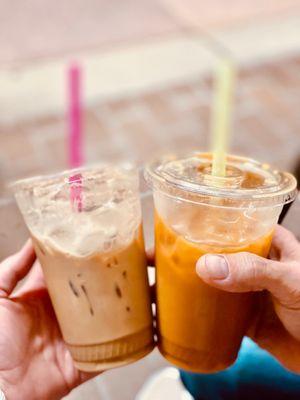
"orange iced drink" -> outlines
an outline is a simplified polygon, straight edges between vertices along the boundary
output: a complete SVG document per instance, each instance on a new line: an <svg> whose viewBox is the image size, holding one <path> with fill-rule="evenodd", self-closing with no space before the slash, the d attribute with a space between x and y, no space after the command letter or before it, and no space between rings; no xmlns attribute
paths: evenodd
<svg viewBox="0 0 300 400"><path fill-rule="evenodd" d="M157 214L155 224L157 283L158 315L159 349L168 360L183 368L199 372L211 372L223 369L230 365L235 359L242 339L249 323L253 309L253 294L238 294L223 292L207 285L198 278L195 271L196 261L209 250L209 253L227 253L243 251L248 251L267 257L271 242L272 232L260 238L247 246L235 248L219 248L215 247L203 248L186 240L168 227Z"/></svg>
<svg viewBox="0 0 300 400"><path fill-rule="evenodd" d="M295 179L289 174L283 175L251 160L237 157L228 157L227 178L215 178L210 175L210 154L197 154L183 159L171 158L148 165L145 176L154 188L155 220L156 273L158 346L160 351L169 361L182 368L196 372L209 373L223 370L235 361L240 345L255 312L256 300L256 293L229 293L213 288L202 281L195 272L196 261L203 255L209 253L231 253L245 251L268 257L273 231L284 202L293 198L295 189ZM267 199L261 195L268 193Z"/></svg>
<svg viewBox="0 0 300 400"><path fill-rule="evenodd" d="M110 166L67 172L53 177L39 178L22 181L16 184L16 198L30 230L36 252L42 267L50 296L65 342L69 349L77 368L84 371L100 371L124 365L139 359L149 353L154 348L153 323L146 260L143 237L137 175L135 169Z"/></svg>

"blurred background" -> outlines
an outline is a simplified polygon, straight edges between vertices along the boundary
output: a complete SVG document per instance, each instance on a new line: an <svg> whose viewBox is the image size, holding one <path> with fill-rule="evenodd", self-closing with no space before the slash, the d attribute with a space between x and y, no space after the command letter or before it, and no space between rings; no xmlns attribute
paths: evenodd
<svg viewBox="0 0 300 400"><path fill-rule="evenodd" d="M113 161L128 159L140 164L165 151L205 150L209 149L210 113L213 96L213 73L218 58L225 49L230 51L235 60L238 73L234 107L234 115L231 151L274 164L279 168L293 171L300 156L300 0L211 0L207 2L193 0L27 0L0 0L0 259L17 249L25 239L27 233L7 186L9 182L22 177L58 171L68 167L68 69L74 61L80 66L82 77L82 152L86 163L108 160ZM155 352L145 359L128 367L107 373L73 392L67 399L132 400L147 377L167 363ZM299 214L299 205L295 203L285 223L299 235L295 213Z"/></svg>

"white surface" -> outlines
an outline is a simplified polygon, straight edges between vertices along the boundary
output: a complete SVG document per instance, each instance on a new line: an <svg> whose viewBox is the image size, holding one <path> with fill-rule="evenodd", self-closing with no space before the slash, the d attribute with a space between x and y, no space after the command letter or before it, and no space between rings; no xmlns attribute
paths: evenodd
<svg viewBox="0 0 300 400"><path fill-rule="evenodd" d="M111 370L104 373L98 377L92 380L72 391L71 394L64 398L64 400L134 400L134 397L138 392L144 383L150 376L158 370L168 365L167 362L162 358L157 350L155 350L143 359L124 367ZM154 398L150 400L158 400Z"/></svg>
<svg viewBox="0 0 300 400"><path fill-rule="evenodd" d="M144 385L134 400L164 400L168 399L177 400L192 400L192 396L185 390L181 382L179 372L176 368L169 367L155 373Z"/></svg>

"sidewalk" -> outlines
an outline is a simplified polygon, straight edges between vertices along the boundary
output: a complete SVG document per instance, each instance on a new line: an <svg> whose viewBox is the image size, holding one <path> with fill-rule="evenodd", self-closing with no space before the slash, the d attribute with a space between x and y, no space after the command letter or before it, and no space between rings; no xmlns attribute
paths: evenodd
<svg viewBox="0 0 300 400"><path fill-rule="evenodd" d="M18 65L39 59L48 59L96 49L110 49L114 46L126 46L130 43L161 37L168 34L181 31L187 27L197 27L210 31L228 27L245 25L254 21L263 22L275 16L283 18L287 15L297 14L300 9L300 0L278 0L270 2L258 0L247 1L229 0L211 0L207 2L200 2L196 0L109 0L74 0L61 0L57 2L41 2L37 0L28 0L22 4L15 0L2 2L0 22L1 30L4 34L0 35L0 65Z"/></svg>
<svg viewBox="0 0 300 400"><path fill-rule="evenodd" d="M112 85L119 86L119 95L97 94L88 101L84 117L84 135L86 162L95 162L102 159L116 160L127 158L140 162L163 151L172 151L196 148L207 149L209 145L210 111L213 93L208 66L210 59L203 57L202 73L189 73L165 82L162 80L157 83L143 81L143 77L136 78L137 86L121 90L120 85L111 78ZM300 87L300 55L290 56L284 55L279 59L271 57L271 61L260 62L241 67L237 87L235 110L235 123L233 131L232 150L276 164L281 168L292 169L296 160L300 146L298 103ZM13 104L13 98L9 105L0 102L3 113L0 117L0 182L8 182L18 178L38 173L47 173L67 168L66 135L67 130L64 113L44 113L34 116L28 111L29 118L6 119L10 109L14 109L17 115L18 104ZM27 106L31 108L31 112L38 111L39 103L37 98L31 103L27 100ZM20 102L20 110L24 111L26 101L24 97L24 103ZM163 69L161 75L165 77Z"/></svg>

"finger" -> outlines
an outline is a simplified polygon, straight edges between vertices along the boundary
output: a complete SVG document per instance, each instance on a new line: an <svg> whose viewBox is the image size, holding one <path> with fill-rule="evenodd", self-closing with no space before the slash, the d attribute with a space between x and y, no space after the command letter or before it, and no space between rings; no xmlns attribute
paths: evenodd
<svg viewBox="0 0 300 400"><path fill-rule="evenodd" d="M18 282L26 276L30 270L36 258L36 256L32 244L31 240L29 239L20 251L4 260L0 265L0 297L8 297L12 292L16 286Z"/></svg>
<svg viewBox="0 0 300 400"><path fill-rule="evenodd" d="M25 293L32 291L44 289L46 288L44 277L41 266L38 260L36 260L32 268L29 273L25 279L23 284L18 289L14 291L13 296L14 297L19 297L23 295Z"/></svg>
<svg viewBox="0 0 300 400"><path fill-rule="evenodd" d="M278 225L275 230L273 238L272 243L271 253L277 253L277 257L282 260L290 260L296 258L300 258L300 244L294 234L282 226Z"/></svg>
<svg viewBox="0 0 300 400"><path fill-rule="evenodd" d="M242 252L242 253L219 255L208 254L200 258L197 264L196 269L197 273L204 281L213 286L231 292L239 292L258 291L266 289L283 305L290 307L300 307L300 262L294 262L285 263L266 259L250 253Z"/></svg>
<svg viewBox="0 0 300 400"><path fill-rule="evenodd" d="M45 283L44 276L41 266L38 260L36 260L28 276L28 279L26 283L29 287L30 284L32 287L38 287L36 286L40 287L38 288L45 287Z"/></svg>

